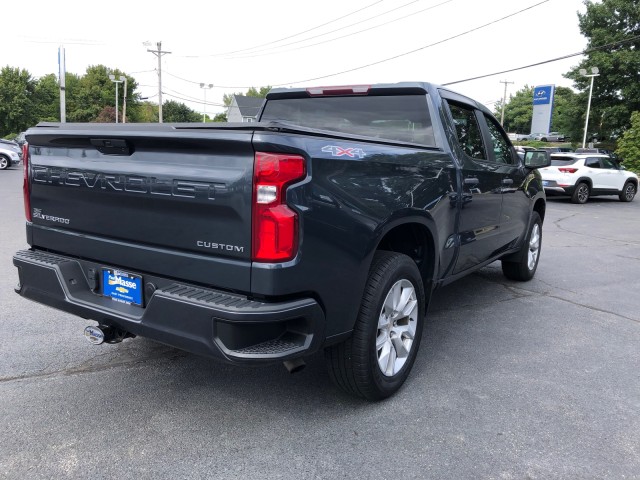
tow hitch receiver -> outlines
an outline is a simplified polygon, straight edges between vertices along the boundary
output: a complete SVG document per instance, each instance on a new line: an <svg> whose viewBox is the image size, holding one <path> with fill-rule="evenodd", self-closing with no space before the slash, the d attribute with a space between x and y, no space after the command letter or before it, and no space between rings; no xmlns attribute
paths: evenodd
<svg viewBox="0 0 640 480"><path fill-rule="evenodd" d="M91 344L98 345L104 343L108 343L112 344L121 342L127 338L134 338L135 335L120 329L114 327L103 325L97 326L87 326L84 330L84 335Z"/></svg>

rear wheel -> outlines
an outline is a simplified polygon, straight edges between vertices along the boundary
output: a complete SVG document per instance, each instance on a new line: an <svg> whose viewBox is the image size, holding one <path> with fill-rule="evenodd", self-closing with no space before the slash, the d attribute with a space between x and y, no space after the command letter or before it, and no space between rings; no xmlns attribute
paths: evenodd
<svg viewBox="0 0 640 480"><path fill-rule="evenodd" d="M590 190L589 186L584 182L579 182L576 186L571 199L572 203L584 204L588 201L590 194Z"/></svg>
<svg viewBox="0 0 640 480"><path fill-rule="evenodd" d="M542 222L541 218L537 212L533 212L527 237L520 252L520 260L516 261L510 261L502 260L502 266L503 274L510 279L520 281L527 281L532 279L537 269L541 249L542 227Z"/></svg>
<svg viewBox="0 0 640 480"><path fill-rule="evenodd" d="M620 201L625 202L631 202L634 198L637 192L637 186L632 182L626 182L621 193L620 192L619 197Z"/></svg>
<svg viewBox="0 0 640 480"><path fill-rule="evenodd" d="M379 400L390 396L400 388L406 379L414 363L420 343L425 313L424 287L420 273L414 261L406 255L392 252L380 251L375 255L352 336L340 344L327 348L325 354L329 374L336 385L348 393L371 400Z"/></svg>
<svg viewBox="0 0 640 480"><path fill-rule="evenodd" d="M7 157L0 155L0 170L4 170L8 168L10 163L9 159Z"/></svg>

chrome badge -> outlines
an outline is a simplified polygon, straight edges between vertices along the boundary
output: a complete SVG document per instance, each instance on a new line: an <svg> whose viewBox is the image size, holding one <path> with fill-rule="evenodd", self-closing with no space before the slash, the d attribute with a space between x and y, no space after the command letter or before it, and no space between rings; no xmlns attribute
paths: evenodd
<svg viewBox="0 0 640 480"><path fill-rule="evenodd" d="M98 345L104 343L104 332L100 328L93 326L87 326L84 330L84 335L91 344Z"/></svg>

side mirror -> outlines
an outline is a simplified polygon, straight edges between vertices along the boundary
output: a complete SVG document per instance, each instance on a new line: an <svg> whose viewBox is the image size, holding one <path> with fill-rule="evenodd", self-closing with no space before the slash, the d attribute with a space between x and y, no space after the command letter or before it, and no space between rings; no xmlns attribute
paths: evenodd
<svg viewBox="0 0 640 480"><path fill-rule="evenodd" d="M545 150L527 150L524 155L524 164L526 168L534 169L547 167L551 165L551 160L550 153Z"/></svg>

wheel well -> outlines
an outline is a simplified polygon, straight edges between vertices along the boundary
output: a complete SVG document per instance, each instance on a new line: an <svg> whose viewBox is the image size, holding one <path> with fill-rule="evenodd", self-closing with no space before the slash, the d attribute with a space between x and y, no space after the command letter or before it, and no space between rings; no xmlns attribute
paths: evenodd
<svg viewBox="0 0 640 480"><path fill-rule="evenodd" d="M575 186L576 186L580 183L585 183L588 185L589 189L592 189L593 185L591 179L587 177L583 177L581 178L580 178L576 181Z"/></svg>
<svg viewBox="0 0 640 480"><path fill-rule="evenodd" d="M546 211L546 204L544 200L542 199L538 199L535 204L533 208L533 210L537 212L542 220L544 223L544 219Z"/></svg>
<svg viewBox="0 0 640 480"><path fill-rule="evenodd" d="M416 223L409 223L398 226L387 232L380 242L378 246L377 250L391 251L405 254L411 258L417 265L422 277L426 292L431 291L433 282L435 262L435 248L433 238L426 226Z"/></svg>

